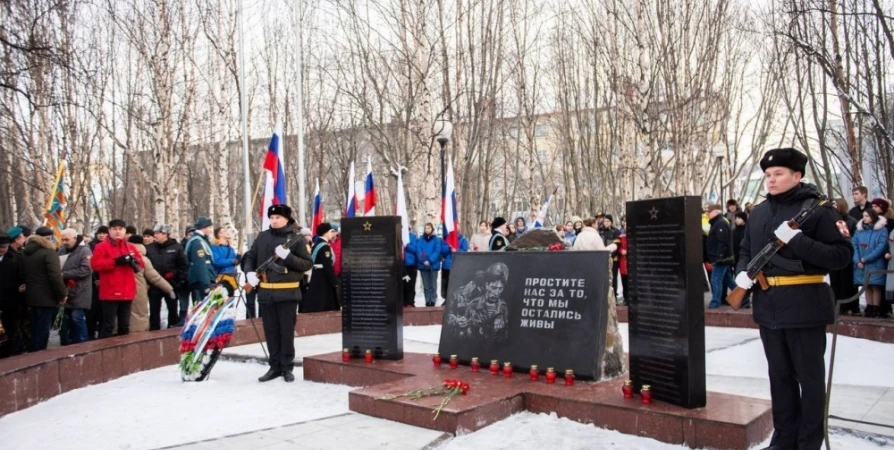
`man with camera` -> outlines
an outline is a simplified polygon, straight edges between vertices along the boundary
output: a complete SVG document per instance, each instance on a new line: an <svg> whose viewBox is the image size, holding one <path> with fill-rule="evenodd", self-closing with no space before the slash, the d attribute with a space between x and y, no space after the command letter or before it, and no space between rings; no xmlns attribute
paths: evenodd
<svg viewBox="0 0 894 450"><path fill-rule="evenodd" d="M99 338L111 337L116 317L118 325L118 335L125 335L129 333L129 328L132 303L136 293L136 284L135 273L144 267L142 256L132 244L126 242L125 235L126 223L122 220L116 219L109 222L109 235L107 239L96 246L91 261L91 265L94 271L99 273L99 298L102 310L102 323Z"/></svg>

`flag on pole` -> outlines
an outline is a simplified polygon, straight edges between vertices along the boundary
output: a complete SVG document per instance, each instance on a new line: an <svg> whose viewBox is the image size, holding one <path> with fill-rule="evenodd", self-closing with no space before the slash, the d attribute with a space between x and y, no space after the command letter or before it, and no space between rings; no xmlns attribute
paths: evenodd
<svg viewBox="0 0 894 450"><path fill-rule="evenodd" d="M54 185L47 202L44 215L44 225L53 230L54 234L53 240L57 243L61 242L61 233L64 228L65 216L65 209L67 205L67 192L64 185L65 162L63 160L58 170Z"/></svg>
<svg viewBox="0 0 894 450"><path fill-rule="evenodd" d="M286 202L286 187L284 172L284 162L282 158L282 125L277 123L270 141L267 153L262 170L262 174L265 178L265 185L262 199L260 212L262 225L261 230L266 230L270 227L269 220L266 213L269 207L273 205L282 204Z"/></svg>
<svg viewBox="0 0 894 450"><path fill-rule="evenodd" d="M458 225L457 211L456 204L456 195L454 178L454 174L452 166L452 160L448 158L446 179L443 193L442 194L442 209L441 218L443 225L443 237L445 242L451 247L455 249L459 248Z"/></svg>
<svg viewBox="0 0 894 450"><path fill-rule="evenodd" d="M402 248L410 243L410 227L402 178L401 171L404 167L398 166L395 172L397 177L396 215L401 218L401 230Z"/></svg>
<svg viewBox="0 0 894 450"><path fill-rule="evenodd" d="M371 159L368 159L367 170L365 185L364 214L366 216L375 216L376 195L371 164Z"/></svg>
<svg viewBox="0 0 894 450"><path fill-rule="evenodd" d="M321 192L320 188L319 179L317 179L316 184L316 188L313 205L313 213L311 229L311 234L316 235L317 226L323 222L324 213L323 210L323 201Z"/></svg>
<svg viewBox="0 0 894 450"><path fill-rule="evenodd" d="M349 172L348 189L347 200L344 217L355 217L358 209L358 201L355 190L355 177L354 162L351 160Z"/></svg>
<svg viewBox="0 0 894 450"><path fill-rule="evenodd" d="M533 228L542 228L544 224L548 209L551 202L559 187L557 186L542 207L533 225Z"/></svg>

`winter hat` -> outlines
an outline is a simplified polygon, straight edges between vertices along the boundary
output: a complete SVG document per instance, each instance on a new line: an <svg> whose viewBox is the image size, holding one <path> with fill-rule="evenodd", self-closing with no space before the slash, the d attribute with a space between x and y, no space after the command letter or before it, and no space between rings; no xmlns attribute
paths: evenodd
<svg viewBox="0 0 894 450"><path fill-rule="evenodd" d="M143 244L142 236L140 236L135 234L128 238L128 242L134 244Z"/></svg>
<svg viewBox="0 0 894 450"><path fill-rule="evenodd" d="M146 236L153 237L154 235L154 231L151 229L145 229L142 234L142 236Z"/></svg>
<svg viewBox="0 0 894 450"><path fill-rule="evenodd" d="M43 226L39 227L38 227L35 233L38 236L45 237L49 237L54 235L53 231L50 228Z"/></svg>
<svg viewBox="0 0 894 450"><path fill-rule="evenodd" d="M198 230L213 226L213 223L209 218L202 216L197 219L197 220L194 225L195 229Z"/></svg>
<svg viewBox="0 0 894 450"><path fill-rule="evenodd" d="M571 219L573 225L577 223L578 222L583 222L583 219L579 216L572 216Z"/></svg>
<svg viewBox="0 0 894 450"><path fill-rule="evenodd" d="M196 228L192 225L188 225L185 229L185 234L187 235L196 231Z"/></svg>
<svg viewBox="0 0 894 450"><path fill-rule="evenodd" d="M747 222L748 218L748 214L743 211L739 211L735 213L735 217L738 218L740 218L744 221L742 222Z"/></svg>
<svg viewBox="0 0 894 450"><path fill-rule="evenodd" d="M31 236L32 234L32 230L30 227L20 224L16 226L21 229L21 234L26 238Z"/></svg>
<svg viewBox="0 0 894 450"><path fill-rule="evenodd" d="M299 233L303 236L310 237L313 235L308 227L302 227L299 231Z"/></svg>
<svg viewBox="0 0 894 450"><path fill-rule="evenodd" d="M8 236L10 240L14 240L18 238L22 234L22 230L20 227L16 226L11 228L7 231Z"/></svg>
<svg viewBox="0 0 894 450"><path fill-rule="evenodd" d="M338 223L334 222L330 223L330 224L333 230L337 231L337 233L340 229L340 227Z"/></svg>
<svg viewBox="0 0 894 450"><path fill-rule="evenodd" d="M604 217L604 219L607 219L613 223L611 224L614 224L614 220L612 215L610 214L605 214Z"/></svg>
<svg viewBox="0 0 894 450"><path fill-rule="evenodd" d="M881 215L882 215L886 214L890 206L889 202L885 199L881 198L876 198L872 200L871 204L879 207L881 211Z"/></svg>
<svg viewBox="0 0 894 450"><path fill-rule="evenodd" d="M770 150L765 153L760 161L760 168L764 171L771 167L785 167L797 172L804 174L808 160L807 156L803 153L793 148L779 148Z"/></svg>
<svg viewBox="0 0 894 450"><path fill-rule="evenodd" d="M172 227L170 225L166 224L159 224L154 228L154 232L163 233L169 235L171 231Z"/></svg>
<svg viewBox="0 0 894 450"><path fill-rule="evenodd" d="M109 230L111 228L117 227L124 228L126 227L126 222L120 219L114 219L109 222L108 226Z"/></svg>
<svg viewBox="0 0 894 450"><path fill-rule="evenodd" d="M318 236L322 236L329 231L333 229L331 225L328 223L325 222L318 224L315 231L315 235Z"/></svg>
<svg viewBox="0 0 894 450"><path fill-rule="evenodd" d="M268 208L267 213L268 218L273 215L278 215L287 219L289 223L294 223L294 219L292 217L292 209L288 205L284 204L278 204L276 205L272 205Z"/></svg>
<svg viewBox="0 0 894 450"><path fill-rule="evenodd" d="M500 217L495 217L491 224L491 228L494 229L498 228L506 224L507 222L504 218Z"/></svg>
<svg viewBox="0 0 894 450"><path fill-rule="evenodd" d="M135 235L137 234L137 230L135 226L131 225L127 225L129 226L126 226L125 233L128 234Z"/></svg>

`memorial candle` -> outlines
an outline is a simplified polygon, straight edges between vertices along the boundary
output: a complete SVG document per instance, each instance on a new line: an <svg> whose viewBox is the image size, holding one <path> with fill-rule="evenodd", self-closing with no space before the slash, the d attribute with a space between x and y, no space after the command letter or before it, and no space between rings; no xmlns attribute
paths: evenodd
<svg viewBox="0 0 894 450"><path fill-rule="evenodd" d="M471 370L473 372L479 372L480 366L479 358L477 357L473 357L470 364Z"/></svg>
<svg viewBox="0 0 894 450"><path fill-rule="evenodd" d="M652 400L652 394L651 390L650 385L643 385L640 394L641 394L641 398L642 404L651 404Z"/></svg>
<svg viewBox="0 0 894 450"><path fill-rule="evenodd" d="M449 365L451 369L456 369L458 366L458 356L454 354L455 355L451 355L449 361Z"/></svg>
<svg viewBox="0 0 894 450"><path fill-rule="evenodd" d="M546 375L547 384L554 384L556 379L557 375L554 368L550 366L547 370Z"/></svg>
<svg viewBox="0 0 894 450"><path fill-rule="evenodd" d="M436 367L438 367L441 365L442 359L440 355L440 353L435 353L432 358L433 365Z"/></svg>
<svg viewBox="0 0 894 450"><path fill-rule="evenodd" d="M529 374L531 381L538 381L539 379L539 373L538 366L536 365L532 365L530 369Z"/></svg>
<svg viewBox="0 0 894 450"><path fill-rule="evenodd" d="M373 361L373 354L371 349L367 349L365 354L365 358L364 358L366 363L372 363Z"/></svg>
<svg viewBox="0 0 894 450"><path fill-rule="evenodd" d="M633 396L633 390L632 381L630 380L626 380L622 386L622 390L624 398L632 398Z"/></svg>
<svg viewBox="0 0 894 450"><path fill-rule="evenodd" d="M505 378L511 378L513 372L513 368L512 367L511 362L505 362L504 365L503 369L503 373Z"/></svg>
<svg viewBox="0 0 894 450"><path fill-rule="evenodd" d="M343 350L342 357L343 362L348 362L351 358L350 350L348 348L344 348Z"/></svg>
<svg viewBox="0 0 894 450"><path fill-rule="evenodd" d="M570 386L574 384L575 375L572 369L567 369L564 376L565 384L566 386Z"/></svg>
<svg viewBox="0 0 894 450"><path fill-rule="evenodd" d="M490 366L489 368L492 375L496 375L499 373L499 369L498 360L491 360Z"/></svg>

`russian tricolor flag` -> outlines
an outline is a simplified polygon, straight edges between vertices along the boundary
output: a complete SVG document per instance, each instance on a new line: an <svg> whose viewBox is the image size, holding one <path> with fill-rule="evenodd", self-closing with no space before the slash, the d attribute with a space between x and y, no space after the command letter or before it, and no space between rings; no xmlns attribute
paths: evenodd
<svg viewBox="0 0 894 450"><path fill-rule="evenodd" d="M443 232L443 237L446 243L454 249L458 249L459 245L457 207L454 174L452 166L452 161L448 159L446 180L442 197L442 212L441 217L444 229Z"/></svg>
<svg viewBox="0 0 894 450"><path fill-rule="evenodd" d="M316 184L316 188L313 205L313 215L311 229L311 234L316 235L317 226L323 222L324 213L323 210L323 201L321 192L320 188L319 179L317 179Z"/></svg>
<svg viewBox="0 0 894 450"><path fill-rule="evenodd" d="M284 162L282 158L282 125L277 121L268 149L263 168L263 172L265 179L265 186L261 204L261 209L262 231L269 228L269 219L266 213L268 208L273 205L286 203L286 186L284 174Z"/></svg>
<svg viewBox="0 0 894 450"><path fill-rule="evenodd" d="M355 217L358 209L358 201L355 190L355 175L354 162L351 160L350 166L348 184L348 189L347 200L344 217Z"/></svg>
<svg viewBox="0 0 894 450"><path fill-rule="evenodd" d="M368 159L367 170L365 185L364 216L375 216L376 195L371 164L371 159Z"/></svg>

